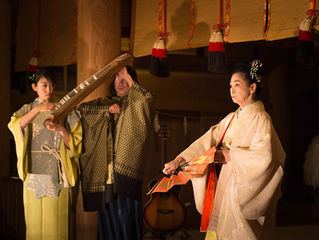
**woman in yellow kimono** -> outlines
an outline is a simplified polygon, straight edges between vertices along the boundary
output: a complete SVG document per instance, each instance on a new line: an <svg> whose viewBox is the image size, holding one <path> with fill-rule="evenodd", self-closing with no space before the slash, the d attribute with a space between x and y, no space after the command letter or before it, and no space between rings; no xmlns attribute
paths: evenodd
<svg viewBox="0 0 319 240"><path fill-rule="evenodd" d="M16 112L14 113L8 126L14 137L16 145L17 163L18 174L23 183L23 192L24 208L26 228L26 239L47 240L47 239L58 240L69 239L69 228L70 212L72 205L72 187L75 186L77 179L77 161L81 151L82 145L82 129L78 112L72 111L63 124L51 124L44 127L43 123L47 113L54 109L54 103L52 103L53 81L53 76L44 70L38 70L32 80L31 86L38 96L32 103L26 104Z"/></svg>
<svg viewBox="0 0 319 240"><path fill-rule="evenodd" d="M192 179L196 208L202 214L208 216L207 224L203 229L203 217L202 221L202 230L207 231L206 240L218 239L219 240L274 239L274 233L277 202L281 194L280 185L283 173L285 154L275 130L270 117L265 110L262 102L257 100L260 89L261 79L259 73L262 62L255 60L251 66L244 64L238 64L234 70L230 82L230 94L233 102L239 105L238 109L224 118L220 123L211 127L209 131L198 139L172 161L166 164L163 170L164 174L171 174L181 164L199 155L213 146L218 145L214 161L222 163L222 167L219 175L215 192L214 203L207 207L205 201L213 196L210 194L206 194L207 186L213 186L207 183L207 173Z"/></svg>

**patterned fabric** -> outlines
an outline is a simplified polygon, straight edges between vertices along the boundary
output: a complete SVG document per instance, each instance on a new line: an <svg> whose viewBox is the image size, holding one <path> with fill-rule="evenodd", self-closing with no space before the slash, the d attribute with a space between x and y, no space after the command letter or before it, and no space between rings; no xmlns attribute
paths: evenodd
<svg viewBox="0 0 319 240"><path fill-rule="evenodd" d="M80 163L82 186L83 192L104 192L107 183L112 183L113 162L112 143L113 145L111 118L107 108L113 103L109 98L100 99L81 104L79 108L82 118L81 118L83 130L83 146L82 155L80 158Z"/></svg>
<svg viewBox="0 0 319 240"><path fill-rule="evenodd" d="M152 130L153 112L152 95L146 90L136 83L133 83L128 96L98 99L87 103L81 104L79 109L82 115L82 122L84 131L83 150L83 154L80 159L81 175L82 176L84 209L90 200L101 202L97 199L104 197L104 193L99 195L98 192L105 192L107 184L114 184L113 192L137 199L140 194L141 182L143 178L145 165L147 158L148 143L149 143ZM108 108L113 103L119 104L121 108L121 113L109 115ZM95 208L100 209L98 206L92 206Z"/></svg>
<svg viewBox="0 0 319 240"><path fill-rule="evenodd" d="M176 175L174 174L169 177L163 177L160 182L151 189L148 194L154 193L157 192L166 192L174 186L177 185L183 185L187 183L191 178L195 176L202 175L205 171L208 165L214 161L215 151L216 153L216 148L217 147L213 146L206 151L195 157L191 159L184 164L180 164L182 165L181 171L179 171Z"/></svg>
<svg viewBox="0 0 319 240"><path fill-rule="evenodd" d="M116 123L114 149L115 160L114 167L116 172L123 175L137 180L142 181L144 174L144 168L146 160L146 155L152 129L153 114L152 113L152 97L150 93L139 85L135 83L132 86L128 96L120 98L116 97L113 98L114 101L119 103L121 107L121 113Z"/></svg>

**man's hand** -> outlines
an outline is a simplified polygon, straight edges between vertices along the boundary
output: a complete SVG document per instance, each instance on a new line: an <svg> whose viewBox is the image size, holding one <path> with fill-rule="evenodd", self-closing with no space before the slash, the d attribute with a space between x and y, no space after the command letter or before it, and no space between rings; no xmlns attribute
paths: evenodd
<svg viewBox="0 0 319 240"><path fill-rule="evenodd" d="M134 81L127 71L127 68L126 67L122 69L119 71L119 76L124 79L125 79L125 80L130 88L134 82Z"/></svg>
<svg viewBox="0 0 319 240"><path fill-rule="evenodd" d="M116 113L120 113L121 109L119 105L115 103L116 104L114 104L110 106L108 111L110 111L108 112L112 114Z"/></svg>

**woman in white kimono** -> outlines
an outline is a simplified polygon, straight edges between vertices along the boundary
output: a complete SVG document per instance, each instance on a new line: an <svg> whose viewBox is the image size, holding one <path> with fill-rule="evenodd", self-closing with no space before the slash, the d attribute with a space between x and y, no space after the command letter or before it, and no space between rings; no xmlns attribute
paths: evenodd
<svg viewBox="0 0 319 240"><path fill-rule="evenodd" d="M32 79L32 89L37 93L38 97L30 104L26 104L16 112L14 113L8 126L14 136L16 147L18 175L23 182L23 192L24 210L26 226L26 239L48 240L65 239L69 239L69 233L70 207L72 203L71 187L76 184L77 174L77 160L81 152L82 144L82 128L79 119L79 115L75 112L70 113L63 124L51 124L44 127L43 123L46 117L46 113L51 111L56 106L52 103L53 81L52 76L46 70L39 70Z"/></svg>
<svg viewBox="0 0 319 240"><path fill-rule="evenodd" d="M230 240L265 239L274 239L274 233L277 202L281 194L280 188L285 157L285 153L278 137L273 127L272 122L261 101L256 100L260 91L261 79L259 73L261 66L260 61L256 60L251 65L239 64L234 69L230 82L230 94L233 102L239 105L238 109L224 118L220 123L211 127L209 131L198 139L172 161L166 164L163 170L164 174L172 174L180 164L189 160L221 142L217 148L214 161L222 163L222 167L219 175L215 192L214 203L207 208L204 204L205 198L212 197L206 195L207 181L207 173L192 179L195 201L197 209L204 216L203 209L209 209L208 215L207 228L203 229L206 233L206 239Z"/></svg>

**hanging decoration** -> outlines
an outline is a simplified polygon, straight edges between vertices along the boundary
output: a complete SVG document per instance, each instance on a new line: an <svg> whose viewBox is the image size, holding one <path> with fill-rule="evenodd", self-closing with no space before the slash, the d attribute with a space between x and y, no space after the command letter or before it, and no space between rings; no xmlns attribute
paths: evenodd
<svg viewBox="0 0 319 240"><path fill-rule="evenodd" d="M29 62L29 72L32 73L36 72L39 66L39 58L40 52L39 54L40 48L40 13L41 1L39 0L34 0L34 10L33 29L33 40L32 38L33 44L33 51L32 56Z"/></svg>
<svg viewBox="0 0 319 240"><path fill-rule="evenodd" d="M56 53L56 0L54 0L52 1L53 7L53 14L52 12L53 25L52 42L52 52L50 61L50 65L53 65L54 60Z"/></svg>
<svg viewBox="0 0 319 240"><path fill-rule="evenodd" d="M193 39L194 35L194 31L195 19L195 0L191 0L190 5L190 20L191 18L190 27L190 35L189 39L187 43L187 47L190 48L191 48L191 43Z"/></svg>
<svg viewBox="0 0 319 240"><path fill-rule="evenodd" d="M223 14L223 0L220 0L220 23L212 27L212 31L209 42L208 55L208 71L213 72L221 73L222 72L226 72L227 70L227 66L226 55L223 38L222 32L227 26L227 24L223 24L222 22Z"/></svg>
<svg viewBox="0 0 319 240"><path fill-rule="evenodd" d="M38 60L38 56L32 56L29 62L29 72L31 73L35 73L37 70L39 65Z"/></svg>
<svg viewBox="0 0 319 240"><path fill-rule="evenodd" d="M269 30L270 25L271 11L271 0L264 0L264 21L263 32L263 36L265 40L269 40L268 39L267 35Z"/></svg>
<svg viewBox="0 0 319 240"><path fill-rule="evenodd" d="M307 17L301 22L299 29L299 37L298 35L299 45L296 54L296 61L302 64L312 66L315 64L315 54L313 41L312 26L319 13L319 9L315 9L315 0L309 0L310 8L306 13Z"/></svg>
<svg viewBox="0 0 319 240"><path fill-rule="evenodd" d="M69 62L72 64L76 62L75 55L76 57L77 47L77 0L73 0L73 45L72 54Z"/></svg>
<svg viewBox="0 0 319 240"><path fill-rule="evenodd" d="M169 72L168 63L167 65L166 44L168 36L167 30L166 13L166 0L159 0L158 22L158 29L159 35L153 46L151 60L151 64L150 73L155 76L160 77L168 77L170 73Z"/></svg>
<svg viewBox="0 0 319 240"><path fill-rule="evenodd" d="M225 23L226 25L224 33L224 41L227 42L228 42L228 38L230 30L230 0L226 0L225 13Z"/></svg>

